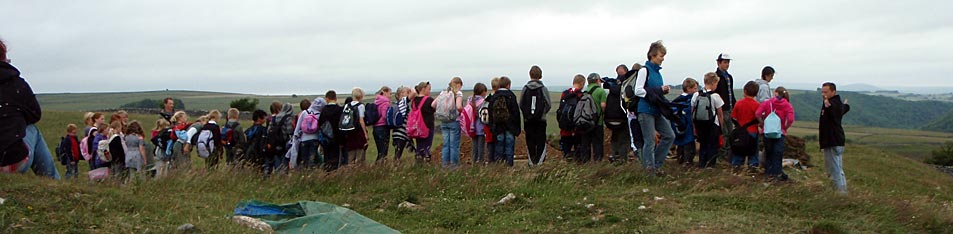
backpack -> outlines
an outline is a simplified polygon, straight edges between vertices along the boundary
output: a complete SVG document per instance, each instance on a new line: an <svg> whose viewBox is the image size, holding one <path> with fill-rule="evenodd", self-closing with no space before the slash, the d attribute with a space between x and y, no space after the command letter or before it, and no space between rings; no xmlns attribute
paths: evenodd
<svg viewBox="0 0 953 234"><path fill-rule="evenodd" d="M609 90L607 89L611 89L620 86L617 78L604 77L601 79L603 82L603 88Z"/></svg>
<svg viewBox="0 0 953 234"><path fill-rule="evenodd" d="M394 103L389 106L387 110L386 117L385 116L386 123L385 125L390 128L398 128L402 126L406 123L406 112L402 112L399 108L398 104Z"/></svg>
<svg viewBox="0 0 953 234"><path fill-rule="evenodd" d="M782 122L780 118L776 113L772 103L770 103L771 107L771 112L766 118L765 116L763 131L764 129L764 137L770 139L780 139L783 133L782 128ZM773 101L769 99L768 102Z"/></svg>
<svg viewBox="0 0 953 234"><path fill-rule="evenodd" d="M214 150L215 146L212 131L203 128L199 133L195 134L193 142L194 142L197 148L198 155L202 158L208 158Z"/></svg>
<svg viewBox="0 0 953 234"><path fill-rule="evenodd" d="M510 112L508 105L508 101L509 97L504 95L499 95L495 97L491 106L492 116L493 117L492 121L494 124L505 125L509 123L510 119Z"/></svg>
<svg viewBox="0 0 953 234"><path fill-rule="evenodd" d="M699 91L696 100L694 104L694 108L692 111L693 115L692 120L695 121L712 123L715 121L715 117L712 112L714 109L711 96L713 92L709 92Z"/></svg>
<svg viewBox="0 0 953 234"><path fill-rule="evenodd" d="M577 104L580 98L578 92L572 92L572 88L563 92L562 98L560 100L560 104L557 110L557 122L560 129L566 130L570 130L575 129L574 117Z"/></svg>
<svg viewBox="0 0 953 234"><path fill-rule="evenodd" d="M692 120L692 112L691 108L690 101L686 101L684 102L673 102L671 107L673 111L675 117L675 121L671 121L671 125L676 137L675 140L676 145L682 145L687 144L694 141L693 137L694 135L691 128Z"/></svg>
<svg viewBox="0 0 953 234"><path fill-rule="evenodd" d="M545 116L544 110L542 108L546 100L541 88L532 89L524 88L524 92L521 96L520 105L520 109L525 120L544 120Z"/></svg>
<svg viewBox="0 0 953 234"><path fill-rule="evenodd" d="M628 120L623 103L623 99L621 93L621 87L617 85L609 88L607 97L604 120L605 118L605 126L610 129L615 130L619 130L627 128L627 124Z"/></svg>
<svg viewBox="0 0 953 234"><path fill-rule="evenodd" d="M484 101L481 99L480 103L478 104L475 103L472 96L471 96L464 108L459 118L462 132L465 135L472 138L476 136L475 122L476 122L475 110L474 106L481 106Z"/></svg>
<svg viewBox="0 0 953 234"><path fill-rule="evenodd" d="M114 137L104 139L99 141L96 146L97 146L97 153L99 161L104 162L108 162L112 161L112 157L109 149L109 145L111 138L115 137L119 137L117 136L112 136Z"/></svg>
<svg viewBox="0 0 953 234"><path fill-rule="evenodd" d="M83 159L84 159L88 161L92 160L92 154L93 150L91 149L92 147L90 144L89 139L95 135L91 134L94 130L98 131L94 126L90 131L86 133L88 135L82 139L80 143L80 150L82 157L81 161Z"/></svg>
<svg viewBox="0 0 953 234"><path fill-rule="evenodd" d="M488 98L484 98L484 99L478 110L477 116L479 120L482 124L486 125L491 123L490 116L490 105L491 103L486 99Z"/></svg>
<svg viewBox="0 0 953 234"><path fill-rule="evenodd" d="M629 72L633 73L624 81L623 80L621 91L623 92L622 99L624 105L628 111L633 112L637 111L638 107L638 102L642 99L635 94L635 87L637 79L638 74L641 70L631 71ZM643 67L642 69L646 69L648 68ZM646 84L649 82L645 82Z"/></svg>
<svg viewBox="0 0 953 234"><path fill-rule="evenodd" d="M221 128L221 136L224 142L223 146L227 147L231 147L235 145L237 140L236 141L237 137L234 134L234 129L227 124Z"/></svg>
<svg viewBox="0 0 953 234"><path fill-rule="evenodd" d="M456 94L449 90L446 90L441 92L434 102L436 102L435 120L443 122L450 122L457 121L460 113L457 109L455 102L456 98Z"/></svg>
<svg viewBox="0 0 953 234"><path fill-rule="evenodd" d="M273 150L278 151L282 151L286 146L290 134L284 132L284 125L288 123L286 122L293 116L287 115L280 119L277 123L270 124L266 131L266 144L273 146Z"/></svg>
<svg viewBox="0 0 953 234"><path fill-rule="evenodd" d="M301 129L304 134L313 134L317 133L320 129L319 123L318 118L319 120L319 115L316 113L312 113L311 110L305 110L306 114L303 119L301 126Z"/></svg>
<svg viewBox="0 0 953 234"><path fill-rule="evenodd" d="M61 137L60 142L55 149L55 152L62 165L66 165L71 161L70 158L70 154L69 156L67 152L69 150L63 147L67 147L67 144L72 144L70 143L66 143L68 139L66 138L68 137Z"/></svg>
<svg viewBox="0 0 953 234"><path fill-rule="evenodd" d="M423 118L422 109L428 97L424 97L416 107L412 109L412 110L408 116L407 123L407 131L408 137L415 139L427 139L430 135L430 129L426 124Z"/></svg>
<svg viewBox="0 0 953 234"><path fill-rule="evenodd" d="M732 152L736 155L752 155L756 153L758 146L756 143L757 139L753 137L748 133L747 128L754 125L758 123L755 119L751 121L740 127L738 123L735 119L731 119L735 124L736 128L732 130L731 134L731 138L730 147Z"/></svg>
<svg viewBox="0 0 953 234"><path fill-rule="evenodd" d="M380 113L378 109L378 107L376 103L366 103L365 106L364 121L367 126L372 126L376 124L380 121Z"/></svg>
<svg viewBox="0 0 953 234"><path fill-rule="evenodd" d="M573 124L575 125L575 129L579 132L589 132L597 127L598 116L597 107L594 100L592 96L593 91L599 87L593 87L593 88L583 93L583 95L577 103L575 111L573 117Z"/></svg>
<svg viewBox="0 0 953 234"><path fill-rule="evenodd" d="M319 143L323 145L327 145L331 143L333 141L334 133L334 129L330 121L325 121L321 126L321 127L317 133L317 139Z"/></svg>
<svg viewBox="0 0 953 234"><path fill-rule="evenodd" d="M358 103L353 105L349 104L345 105L340 119L339 130L347 132L352 131L356 129L359 125L358 121L359 119L358 107L363 104Z"/></svg>

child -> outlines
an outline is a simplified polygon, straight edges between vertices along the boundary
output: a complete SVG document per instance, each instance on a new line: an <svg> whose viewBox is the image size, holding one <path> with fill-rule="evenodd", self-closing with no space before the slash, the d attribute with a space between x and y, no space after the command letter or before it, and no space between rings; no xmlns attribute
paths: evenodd
<svg viewBox="0 0 953 234"><path fill-rule="evenodd" d="M758 124L759 119L755 118L755 112L758 108L760 104L754 99L757 94L760 86L754 81L749 81L743 86L744 98L736 103L730 117L736 120L739 127L746 127L747 132L755 139L755 146L757 146L758 132ZM757 150L755 150L753 155L744 155L738 152L732 152L733 157L732 158L731 163L736 172L741 172L747 158L749 173L756 173L760 164L759 163L759 158L757 154Z"/></svg>
<svg viewBox="0 0 953 234"><path fill-rule="evenodd" d="M295 120L292 105L289 103L280 104L279 110L273 118L267 129L266 140L266 174L270 174L274 172L285 171L288 167L288 161L285 157L289 149L288 143L292 136L294 129L292 125Z"/></svg>
<svg viewBox="0 0 953 234"><path fill-rule="evenodd" d="M56 151L60 152L61 162L65 165L67 170L65 176L68 179L78 176L78 162L81 158L79 141L76 134L78 130L77 126L74 124L68 124L66 130L67 134L61 139L60 148Z"/></svg>
<svg viewBox="0 0 953 234"><path fill-rule="evenodd" d="M111 157L109 164L110 169L112 174L123 178L127 177L126 156L125 131L126 128L120 118L116 120L110 123L107 132L109 134L108 141L108 151Z"/></svg>
<svg viewBox="0 0 953 234"><path fill-rule="evenodd" d="M183 111L176 111L173 116L174 124L172 138L173 142L171 154L170 156L171 162L170 168L174 170L179 169L185 169L189 168L191 159L187 151L187 147L189 146L189 140L188 133L190 125L188 121L188 115Z"/></svg>
<svg viewBox="0 0 953 234"><path fill-rule="evenodd" d="M572 87L566 90L561 94L560 101L560 105L557 111L558 114L557 119L558 122L562 123L560 127L560 147L563 153L563 160L573 160L580 143L579 135L577 136L574 128L568 127L573 120L573 111L576 104L582 97L582 93L581 91L585 85L586 78L580 74L574 77L572 83Z"/></svg>
<svg viewBox="0 0 953 234"><path fill-rule="evenodd" d="M244 147L244 155L240 155L235 159L238 165L245 166L250 166L263 171L265 160L264 155L266 129L264 125L267 121L268 114L262 110L257 110L252 113L253 125L243 133L247 143Z"/></svg>
<svg viewBox="0 0 953 234"><path fill-rule="evenodd" d="M674 143L676 146L676 154L678 163L684 165L689 166L694 165L694 160L697 150L695 142L694 131L691 121L689 121L684 124L684 129L678 129ZM694 79L689 77L683 81L682 86L683 94L673 100L672 103L676 105L683 105L688 106L684 109L678 108L677 109L685 110L684 116L692 116L691 100L694 94L698 92L698 82Z"/></svg>
<svg viewBox="0 0 953 234"><path fill-rule="evenodd" d="M529 165L534 166L541 165L545 159L546 137L546 117L551 109L550 96L549 91L542 81L542 71L540 67L533 65L529 72L530 80L523 88L520 100L520 107L524 120L524 124L526 135L526 142L529 154Z"/></svg>
<svg viewBox="0 0 953 234"><path fill-rule="evenodd" d="M356 113L351 115L357 117L355 123L356 128L346 133L347 137L347 140L345 144L345 149L347 153L348 164L363 165L365 164L366 156L366 152L368 145L368 138L366 130L366 125L364 121L365 109L365 105L361 101L364 97L364 92L362 89L355 87L352 91L351 96L352 100L347 104L348 106L344 109L351 108L352 112Z"/></svg>
<svg viewBox="0 0 953 234"><path fill-rule="evenodd" d="M410 111L410 104L409 104L413 89L401 86L397 90L395 100L397 100L397 110L403 119L403 125L395 127L392 132L393 145L395 148L395 157L396 163L400 164L402 155L405 149L410 148L413 152L413 146L410 142L410 139L407 134L406 123L406 118Z"/></svg>
<svg viewBox="0 0 953 234"><path fill-rule="evenodd" d="M155 158L156 178L160 178L167 175L171 160L172 152L172 138L174 134L170 122L163 118L159 118L156 123L156 127L152 131L152 142L156 149L155 148L154 154ZM169 116L171 120L174 114Z"/></svg>
<svg viewBox="0 0 953 234"><path fill-rule="evenodd" d="M460 149L461 127L459 117L455 118L441 119L441 130L444 142L442 149L442 158L441 162L443 167L457 167L460 163ZM448 88L442 92L438 98L441 101L434 101L431 106L445 114L444 116L451 116L453 113L459 115L459 111L463 110L462 102L463 96L462 89L463 83L460 77L452 78ZM440 97L447 97L446 101Z"/></svg>
<svg viewBox="0 0 953 234"><path fill-rule="evenodd" d="M484 123L484 133L486 140L487 152L487 162L492 163L496 162L501 159L496 153L495 143L496 141L491 125L492 121L491 119L488 123ZM499 83L501 78L495 77L491 79L491 90L489 90L490 94L485 98L485 102L488 102L497 91L500 87Z"/></svg>
<svg viewBox="0 0 953 234"><path fill-rule="evenodd" d="M391 89L387 86L383 86L377 93L374 103L379 116L377 120L373 125L373 134L378 152L376 161L379 162L385 159L389 150L391 132L391 128L388 127L386 123L387 111L391 104L390 98L392 93Z"/></svg>
<svg viewBox="0 0 953 234"><path fill-rule="evenodd" d="M514 154L515 140L521 132L521 113L514 93L510 89L511 85L511 81L508 77L502 76L499 82L500 87L490 101L490 113L491 125L496 138L496 154L502 159L506 159L506 166L513 166Z"/></svg>
<svg viewBox="0 0 953 234"><path fill-rule="evenodd" d="M467 105L470 105L473 110L472 116L475 118L472 122L472 126L463 126L468 128L472 128L475 133L475 136L472 140L472 159L473 165L477 165L480 163L485 162L486 146L486 141L484 127L485 124L479 119L480 108L484 102L487 94L487 88L485 84L481 83L476 83L473 89L474 95L467 100Z"/></svg>
<svg viewBox="0 0 953 234"><path fill-rule="evenodd" d="M209 171L215 168L219 161L222 156L224 149L223 139L221 133L221 127L216 123L221 117L220 111L216 110L211 110L208 115L208 120L206 124L202 127L200 132L203 131L210 131L212 134L212 140L210 144L215 144L212 151L206 160L206 166ZM198 141L195 143L199 143Z"/></svg>
<svg viewBox="0 0 953 234"><path fill-rule="evenodd" d="M837 93L836 84L828 82L823 84L822 89L822 95L824 99L820 115L819 126L819 139L820 147L824 153L827 172L831 179L838 195L847 195L847 181L843 169L842 158L844 151L846 139L842 124L843 115L850 111L850 107L846 98L842 103L840 97Z"/></svg>
<svg viewBox="0 0 953 234"><path fill-rule="evenodd" d="M126 149L125 156L125 166L130 176L129 179L135 178L138 173L141 172L146 162L146 156L144 142L144 134L140 124L138 121L132 121L126 129L125 134L125 143Z"/></svg>
<svg viewBox="0 0 953 234"><path fill-rule="evenodd" d="M330 172L335 170L342 165L342 149L341 145L344 140L344 135L339 128L341 114L343 109L337 102L336 91L332 90L328 90L325 95L324 98L327 104L323 109L319 118L319 126L322 126L322 130L327 125L331 126L331 133L325 132L323 134L330 134L332 139L321 146L324 150L325 170Z"/></svg>
<svg viewBox="0 0 953 234"><path fill-rule="evenodd" d="M771 98L762 103L756 111L756 117L761 120L760 122L765 123L765 119L772 113L776 114L780 120L781 133L780 138L774 139L766 134L764 138L765 152L765 173L769 179L773 180L782 181L788 180L788 176L783 172L782 163L783 154L785 149L785 137L787 134L787 129L794 123L795 115L793 107L789 102L789 92L783 87L778 87L774 92L775 98Z"/></svg>
<svg viewBox="0 0 953 234"><path fill-rule="evenodd" d="M317 124L317 120L320 116L322 111L326 105L326 101L321 98L315 98L313 102L309 102L309 106L299 114L294 132L294 137L299 145L297 158L295 164L303 168L309 169L324 162L321 155L318 151L318 133L316 132L307 133L301 128L305 127L306 120L315 121L311 123Z"/></svg>
<svg viewBox="0 0 953 234"><path fill-rule="evenodd" d="M234 107L227 110L227 121L222 130L223 144L225 148L226 161L228 166L237 166L240 157L245 153L244 148L245 148L246 140L243 129L239 121L240 111Z"/></svg>
<svg viewBox="0 0 953 234"><path fill-rule="evenodd" d="M773 97L771 88L769 83L773 80L775 73L774 67L769 66L765 66L762 70L761 75L761 79L754 80L759 86L759 92L754 99L760 103L767 101Z"/></svg>
<svg viewBox="0 0 953 234"><path fill-rule="evenodd" d="M721 127L724 122L723 117L723 108L724 102L720 95L715 91L718 86L719 78L714 72L710 72L704 75L704 90L700 91L693 95L691 100L693 116L693 126L696 133L696 140L700 143L699 158L699 168L705 168L715 166L716 158L720 145Z"/></svg>
<svg viewBox="0 0 953 234"><path fill-rule="evenodd" d="M581 141L578 153L577 163L587 163L591 161L601 162L605 154L604 147L605 130L604 123L604 112L606 105L607 93L602 87L602 80L600 75L596 73L591 73L587 78L589 85L585 88L583 92L591 94L593 100L596 108L595 126L591 131L578 133Z"/></svg>
<svg viewBox="0 0 953 234"><path fill-rule="evenodd" d="M420 82L415 88L417 95L412 100L411 105L412 111L420 110L422 119L429 130L427 138L423 138L415 139L416 147L416 163L420 165L431 162L431 153L430 151L433 143L435 128L435 117L434 115L436 111L432 106L434 99L429 96L432 90L431 84L428 82Z"/></svg>

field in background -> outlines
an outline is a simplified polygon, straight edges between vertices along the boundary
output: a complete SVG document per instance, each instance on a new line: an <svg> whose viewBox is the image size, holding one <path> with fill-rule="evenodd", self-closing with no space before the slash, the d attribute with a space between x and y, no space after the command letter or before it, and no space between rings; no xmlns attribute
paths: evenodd
<svg viewBox="0 0 953 234"><path fill-rule="evenodd" d="M932 151L940 147L943 143L953 140L953 133L924 131L918 130L897 129L857 126L845 126L845 134L849 143L865 145L876 149L911 158L918 161L922 161L930 155ZM805 122L797 121L789 130L789 134L796 136L815 139L810 144L817 144L818 126L817 122Z"/></svg>

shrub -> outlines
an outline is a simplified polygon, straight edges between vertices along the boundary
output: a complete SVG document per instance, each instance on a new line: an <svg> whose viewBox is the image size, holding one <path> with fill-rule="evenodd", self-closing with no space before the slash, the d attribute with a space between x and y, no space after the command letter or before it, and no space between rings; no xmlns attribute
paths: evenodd
<svg viewBox="0 0 953 234"><path fill-rule="evenodd" d="M925 160L926 163L947 166L953 166L953 141L948 141L939 148L932 151L932 156Z"/></svg>
<svg viewBox="0 0 953 234"><path fill-rule="evenodd" d="M155 109L163 109L163 100L144 99L139 101L124 104L119 107L120 109L127 108L132 108ZM179 99L174 99L174 109L179 110L185 110L185 105L183 101Z"/></svg>
<svg viewBox="0 0 953 234"><path fill-rule="evenodd" d="M257 109L257 105L259 104L259 99L243 98L242 99L238 99L231 102L230 105L231 108L235 108L241 111L253 111Z"/></svg>

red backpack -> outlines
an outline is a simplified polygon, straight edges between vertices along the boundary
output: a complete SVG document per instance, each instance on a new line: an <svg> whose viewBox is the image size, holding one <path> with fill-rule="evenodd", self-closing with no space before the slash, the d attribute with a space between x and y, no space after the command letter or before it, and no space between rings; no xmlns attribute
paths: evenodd
<svg viewBox="0 0 953 234"><path fill-rule="evenodd" d="M430 129L426 124L423 118L422 110L423 106L426 102L429 97L424 97L416 107L412 109L412 110L408 116L407 125L406 129L409 137L415 139L427 139L430 135Z"/></svg>

